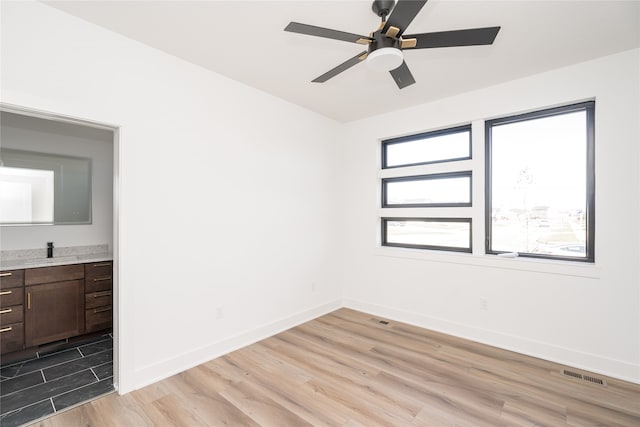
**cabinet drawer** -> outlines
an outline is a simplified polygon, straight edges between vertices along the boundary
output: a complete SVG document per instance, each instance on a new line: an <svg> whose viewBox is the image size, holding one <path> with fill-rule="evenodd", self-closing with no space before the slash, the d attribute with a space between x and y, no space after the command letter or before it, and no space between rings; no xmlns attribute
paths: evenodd
<svg viewBox="0 0 640 427"><path fill-rule="evenodd" d="M24 288L12 288L10 289L6 289L0 290L0 308L4 308L13 306L22 305L24 300Z"/></svg>
<svg viewBox="0 0 640 427"><path fill-rule="evenodd" d="M84 277L84 269L83 264L74 264L70 265L35 268L26 269L24 280L26 286L47 283L83 279Z"/></svg>
<svg viewBox="0 0 640 427"><path fill-rule="evenodd" d="M0 272L0 290L3 289L24 286L24 270L13 270L11 271L4 271Z"/></svg>
<svg viewBox="0 0 640 427"><path fill-rule="evenodd" d="M0 353L6 353L24 349L24 333L23 322L0 326Z"/></svg>
<svg viewBox="0 0 640 427"><path fill-rule="evenodd" d="M84 264L85 272L85 278L92 278L108 276L112 276L112 261L105 261L101 262L90 263Z"/></svg>
<svg viewBox="0 0 640 427"><path fill-rule="evenodd" d="M102 276L91 278L85 279L85 292L87 293L99 291L103 291L112 289L112 279L111 275Z"/></svg>
<svg viewBox="0 0 640 427"><path fill-rule="evenodd" d="M104 290L106 291L101 291L89 293L85 294L85 309L92 309L98 307L108 306L112 305L112 290Z"/></svg>
<svg viewBox="0 0 640 427"><path fill-rule="evenodd" d="M112 326L112 306L110 305L108 306L100 307L86 310L85 315L85 332L91 332L109 328Z"/></svg>
<svg viewBox="0 0 640 427"><path fill-rule="evenodd" d="M0 309L0 325L6 325L14 323L23 322L24 313L22 304L17 306L14 306Z"/></svg>

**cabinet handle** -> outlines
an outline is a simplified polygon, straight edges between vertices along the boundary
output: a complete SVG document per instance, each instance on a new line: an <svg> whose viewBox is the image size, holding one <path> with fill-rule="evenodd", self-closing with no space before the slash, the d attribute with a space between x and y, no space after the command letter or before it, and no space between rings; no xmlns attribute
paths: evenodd
<svg viewBox="0 0 640 427"><path fill-rule="evenodd" d="M0 273L0 277L5 277L12 276L12 273L10 272L2 272L4 273Z"/></svg>
<svg viewBox="0 0 640 427"><path fill-rule="evenodd" d="M8 291L4 291L0 292L0 296L4 295L8 295L12 294L12 291L10 290Z"/></svg>
<svg viewBox="0 0 640 427"><path fill-rule="evenodd" d="M92 268L93 267L104 267L111 266L111 264L112 263L109 262L105 263L93 264Z"/></svg>
<svg viewBox="0 0 640 427"><path fill-rule="evenodd" d="M31 309L31 294L29 291L27 294L27 309Z"/></svg>
<svg viewBox="0 0 640 427"><path fill-rule="evenodd" d="M12 327L10 326L5 328L0 329L0 333L12 331Z"/></svg>
<svg viewBox="0 0 640 427"><path fill-rule="evenodd" d="M9 309L0 310L0 314L5 314L10 313L12 312L12 308L7 308Z"/></svg>
<svg viewBox="0 0 640 427"><path fill-rule="evenodd" d="M112 292L113 291L104 291L102 292L98 292L94 293L94 298L104 297L106 296L110 296Z"/></svg>
<svg viewBox="0 0 640 427"><path fill-rule="evenodd" d="M93 279L94 282L104 281L109 280L111 280L112 277L110 276L104 276L106 277L102 277Z"/></svg>
<svg viewBox="0 0 640 427"><path fill-rule="evenodd" d="M95 309L93 310L94 314L102 312L110 311L111 310L111 306L106 306L106 307Z"/></svg>

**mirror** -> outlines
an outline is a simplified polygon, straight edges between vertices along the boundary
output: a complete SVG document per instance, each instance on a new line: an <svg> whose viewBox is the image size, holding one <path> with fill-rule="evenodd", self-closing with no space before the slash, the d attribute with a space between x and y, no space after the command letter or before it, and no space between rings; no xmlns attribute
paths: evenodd
<svg viewBox="0 0 640 427"><path fill-rule="evenodd" d="M39 225L92 224L91 198L92 179L91 170L91 159L61 155L0 148L0 158L2 162L0 168L0 225Z"/></svg>

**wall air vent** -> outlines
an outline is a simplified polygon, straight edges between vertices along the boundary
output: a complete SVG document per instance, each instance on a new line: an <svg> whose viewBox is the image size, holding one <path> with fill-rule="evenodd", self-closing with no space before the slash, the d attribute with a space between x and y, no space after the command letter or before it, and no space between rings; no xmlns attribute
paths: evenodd
<svg viewBox="0 0 640 427"><path fill-rule="evenodd" d="M562 371L563 375L575 378L584 381L599 385L606 386L606 381L603 379L587 375L584 375L580 373L568 370L567 371L566 369Z"/></svg>

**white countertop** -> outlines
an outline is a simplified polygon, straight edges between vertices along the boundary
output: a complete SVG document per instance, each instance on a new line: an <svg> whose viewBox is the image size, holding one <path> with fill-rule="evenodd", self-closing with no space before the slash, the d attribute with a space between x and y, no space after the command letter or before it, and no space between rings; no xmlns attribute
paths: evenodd
<svg viewBox="0 0 640 427"><path fill-rule="evenodd" d="M44 267L65 265L96 262L107 261L111 261L113 257L112 253L98 253L79 255L62 256L58 257L48 258L18 259L4 260L0 260L0 271Z"/></svg>

